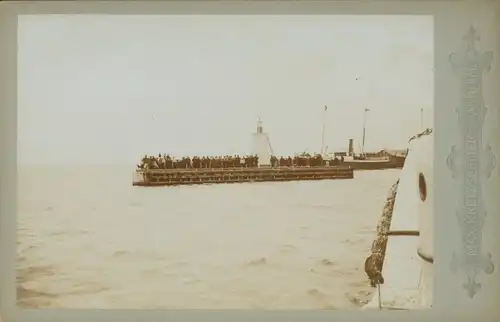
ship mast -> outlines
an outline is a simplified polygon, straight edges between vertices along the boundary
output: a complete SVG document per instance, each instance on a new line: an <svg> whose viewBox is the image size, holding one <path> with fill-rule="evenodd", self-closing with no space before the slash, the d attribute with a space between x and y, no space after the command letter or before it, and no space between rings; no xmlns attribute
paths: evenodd
<svg viewBox="0 0 500 322"><path fill-rule="evenodd" d="M321 149L320 154L323 156L325 153L325 138L326 120L326 113L328 108L325 104L324 108L322 122L321 141Z"/></svg>
<svg viewBox="0 0 500 322"><path fill-rule="evenodd" d="M367 114L370 110L367 108L364 109L363 120L363 130L362 139L361 154L364 154L365 150L365 146L366 132L366 128Z"/></svg>
<svg viewBox="0 0 500 322"><path fill-rule="evenodd" d="M420 115L420 123L421 131L425 130L424 129L424 110L422 107L420 111L421 112Z"/></svg>

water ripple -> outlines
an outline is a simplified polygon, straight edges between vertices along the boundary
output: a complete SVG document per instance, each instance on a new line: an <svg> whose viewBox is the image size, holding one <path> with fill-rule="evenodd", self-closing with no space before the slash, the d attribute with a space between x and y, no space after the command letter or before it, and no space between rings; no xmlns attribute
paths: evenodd
<svg viewBox="0 0 500 322"><path fill-rule="evenodd" d="M387 192L398 177L399 171L360 172L352 182L307 182L303 183L219 185L157 189L135 188L122 179L129 176L129 169L69 169L20 170L17 288L19 305L30 308L92 308L263 309L344 309L359 308L371 295L371 289L363 271L364 258L370 247ZM359 202L359 192L363 190L363 203Z"/></svg>

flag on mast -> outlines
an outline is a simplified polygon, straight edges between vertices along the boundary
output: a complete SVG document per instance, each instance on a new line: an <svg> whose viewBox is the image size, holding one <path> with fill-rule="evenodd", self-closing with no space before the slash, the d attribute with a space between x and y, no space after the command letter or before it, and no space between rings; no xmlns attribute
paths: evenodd
<svg viewBox="0 0 500 322"><path fill-rule="evenodd" d="M370 110L371 109L365 108L365 112L369 112Z"/></svg>

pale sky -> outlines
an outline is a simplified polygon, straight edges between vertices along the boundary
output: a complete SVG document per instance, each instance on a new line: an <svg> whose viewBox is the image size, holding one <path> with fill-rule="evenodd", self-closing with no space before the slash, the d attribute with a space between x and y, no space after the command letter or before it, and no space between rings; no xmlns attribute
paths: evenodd
<svg viewBox="0 0 500 322"><path fill-rule="evenodd" d="M251 133L255 131L257 117L261 117L276 155L290 155L301 151L318 152L321 148L321 119L326 119L325 140L329 151L346 148L350 137L358 148L361 140L364 108L369 108L365 151L387 148L405 148L408 138L420 131L422 107L425 127L432 127L433 118L433 26L431 17L415 16L257 15L183 15L41 15L20 17L18 41L18 154L20 163L137 163L143 154L201 155L245 154L251 152ZM323 114L325 104L329 110Z"/></svg>

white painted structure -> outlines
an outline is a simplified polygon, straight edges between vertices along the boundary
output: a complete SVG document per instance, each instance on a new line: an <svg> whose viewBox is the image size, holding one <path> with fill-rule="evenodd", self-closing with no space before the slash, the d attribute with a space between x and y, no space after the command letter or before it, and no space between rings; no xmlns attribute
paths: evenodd
<svg viewBox="0 0 500 322"><path fill-rule="evenodd" d="M257 123L257 127L256 132L252 134L252 154L258 156L258 166L270 166L271 164L270 159L273 153L270 141L268 134L263 131L263 122L259 119Z"/></svg>
<svg viewBox="0 0 500 322"><path fill-rule="evenodd" d="M419 175L419 186L420 190L418 203L419 201L419 228L420 232L419 243L419 253L428 258L433 260L434 256L434 203L433 199L434 193L433 189L434 175L433 170L434 154L433 135L421 137L418 141L418 155L416 167L416 171ZM420 304L425 308L432 307L433 299L433 285L434 277L433 264L423 260L421 284ZM424 189L425 196L421 196Z"/></svg>
<svg viewBox="0 0 500 322"><path fill-rule="evenodd" d="M422 258L419 253L425 257L434 258L433 225L433 137L432 133L411 141L408 155L402 170L392 217L390 230L416 230L420 231L420 236L407 236L389 235L382 272L385 281L380 287L380 295L376 290L374 297L364 308L369 309L426 309L432 307L433 293L433 265Z"/></svg>

